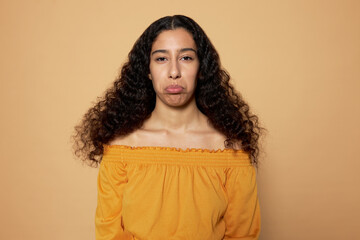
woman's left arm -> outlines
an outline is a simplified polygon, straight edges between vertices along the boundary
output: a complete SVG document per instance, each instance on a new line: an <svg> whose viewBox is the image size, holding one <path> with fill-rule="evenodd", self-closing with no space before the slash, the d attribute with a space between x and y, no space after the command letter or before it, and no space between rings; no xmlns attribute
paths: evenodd
<svg viewBox="0 0 360 240"><path fill-rule="evenodd" d="M228 206L224 217L226 228L224 239L232 239L251 240L258 239L260 232L260 210L257 192L256 173L255 168L251 165L247 166L244 166L228 169L225 187L226 189L228 200Z"/></svg>

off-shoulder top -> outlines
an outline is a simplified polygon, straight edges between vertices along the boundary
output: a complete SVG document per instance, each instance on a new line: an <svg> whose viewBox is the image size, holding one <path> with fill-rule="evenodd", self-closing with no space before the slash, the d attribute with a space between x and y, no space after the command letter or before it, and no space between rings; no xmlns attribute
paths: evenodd
<svg viewBox="0 0 360 240"><path fill-rule="evenodd" d="M100 165L98 179L98 202L95 219L96 233L96 240L140 239L145 240L169 240L186 239L193 240L248 239L258 239L260 228L260 211L257 193L256 172L250 161L248 154L243 151L230 149L218 150L197 149L193 148L184 150L171 147L133 147L121 145L104 145L104 154Z"/></svg>

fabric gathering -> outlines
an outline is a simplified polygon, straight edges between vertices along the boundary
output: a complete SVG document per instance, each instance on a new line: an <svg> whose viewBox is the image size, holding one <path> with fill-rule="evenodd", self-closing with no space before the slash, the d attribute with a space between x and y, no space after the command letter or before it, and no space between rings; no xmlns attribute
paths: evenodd
<svg viewBox="0 0 360 240"><path fill-rule="evenodd" d="M251 164L247 153L240 150L227 149L221 150L189 149L185 150L167 147L145 147L111 146L105 145L103 159L100 166L98 180L98 205L96 211L96 240L121 239L194 239L198 240L225 239L257 239L260 231L260 211L257 193L256 174L255 168Z"/></svg>

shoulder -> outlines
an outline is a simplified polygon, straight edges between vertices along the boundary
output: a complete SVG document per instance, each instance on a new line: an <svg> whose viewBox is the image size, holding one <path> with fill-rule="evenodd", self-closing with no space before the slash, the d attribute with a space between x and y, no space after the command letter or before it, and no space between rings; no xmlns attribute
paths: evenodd
<svg viewBox="0 0 360 240"><path fill-rule="evenodd" d="M107 143L107 145L121 145L132 146L134 145L136 141L135 140L135 132L134 132L124 136L116 136Z"/></svg>
<svg viewBox="0 0 360 240"><path fill-rule="evenodd" d="M233 144L232 148L235 150L243 150L242 144L240 140L236 140L238 141L234 141Z"/></svg>
<svg viewBox="0 0 360 240"><path fill-rule="evenodd" d="M132 146L145 145L149 145L153 144L155 140L161 138L164 134L160 131L151 131L146 129L140 128L128 134L123 136L116 136L111 140L108 143L108 145L121 145Z"/></svg>

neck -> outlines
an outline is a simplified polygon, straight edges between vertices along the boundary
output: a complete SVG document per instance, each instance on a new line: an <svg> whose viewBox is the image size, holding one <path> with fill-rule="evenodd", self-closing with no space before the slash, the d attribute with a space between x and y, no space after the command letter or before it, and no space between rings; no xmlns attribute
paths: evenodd
<svg viewBox="0 0 360 240"><path fill-rule="evenodd" d="M206 123L206 116L202 114L198 108L197 109L195 98L193 98L189 103L184 106L178 107L174 107L167 105L160 101L157 101L155 108L150 117L144 124L143 128L156 129L163 129L172 132L184 132L198 129Z"/></svg>

